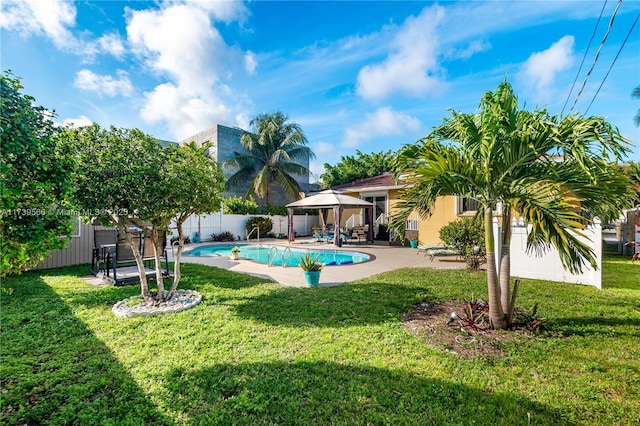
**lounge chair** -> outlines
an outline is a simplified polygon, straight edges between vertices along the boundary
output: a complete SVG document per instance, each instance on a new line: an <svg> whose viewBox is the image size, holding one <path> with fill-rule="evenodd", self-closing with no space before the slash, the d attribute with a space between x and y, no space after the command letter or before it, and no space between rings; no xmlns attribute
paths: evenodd
<svg viewBox="0 0 640 426"><path fill-rule="evenodd" d="M455 249L450 249L447 248L443 249L428 249L426 253L430 256L430 261L432 262L436 256L462 256L462 254L459 250Z"/></svg>
<svg viewBox="0 0 640 426"><path fill-rule="evenodd" d="M426 257L429 250L454 250L456 246L438 245L420 245L416 248L418 248L417 254L424 252Z"/></svg>

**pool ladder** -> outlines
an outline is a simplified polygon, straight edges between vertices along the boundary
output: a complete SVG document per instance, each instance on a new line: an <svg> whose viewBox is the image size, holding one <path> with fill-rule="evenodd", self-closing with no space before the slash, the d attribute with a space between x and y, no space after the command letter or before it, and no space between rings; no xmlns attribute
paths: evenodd
<svg viewBox="0 0 640 426"><path fill-rule="evenodd" d="M278 246L272 246L269 250L267 254L267 263L268 267L273 266L273 262L276 260L278 253ZM290 247L285 247L281 255L282 267L285 268L289 259L290 259L292 253ZM272 256L272 252L274 252L273 254ZM286 259L285 257L286 254Z"/></svg>

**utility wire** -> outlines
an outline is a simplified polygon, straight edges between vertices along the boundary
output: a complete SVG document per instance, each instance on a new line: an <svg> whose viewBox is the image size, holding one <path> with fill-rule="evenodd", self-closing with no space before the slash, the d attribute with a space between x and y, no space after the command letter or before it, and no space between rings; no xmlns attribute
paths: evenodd
<svg viewBox="0 0 640 426"><path fill-rule="evenodd" d="M595 36L601 19L604 11L607 4L607 0L605 0L593 32L583 56L582 60L573 82L569 93L568 94L560 114L561 117L566 107L574 88L581 71L592 42Z"/></svg>
<svg viewBox="0 0 640 426"><path fill-rule="evenodd" d="M596 98L605 82L610 72L618 58L623 48L630 36L634 28L640 17L640 14L638 14L621 46L620 47L616 55L603 80L590 103L584 113L586 115Z"/></svg>
<svg viewBox="0 0 640 426"><path fill-rule="evenodd" d="M570 114L575 107L579 98L583 91L586 85L588 79L596 65L600 52L602 49L612 27L615 17L620 6L623 0L619 0L609 22L609 24L606 32L597 51L592 65L584 79L582 86L574 101L572 106L569 111Z"/></svg>

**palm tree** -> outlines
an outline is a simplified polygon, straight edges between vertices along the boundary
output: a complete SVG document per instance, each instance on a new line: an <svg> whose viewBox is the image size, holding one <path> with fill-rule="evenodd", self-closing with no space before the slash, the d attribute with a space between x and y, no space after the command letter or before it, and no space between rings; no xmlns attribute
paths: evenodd
<svg viewBox="0 0 640 426"><path fill-rule="evenodd" d="M603 220L612 218L632 200L630 180L611 161L616 161L628 151L627 142L617 130L600 118L574 115L563 118L548 115L546 110L521 111L512 88L505 80L495 91L485 93L476 114L454 113L422 140L402 148L396 161L396 176L404 175L414 185L404 190L399 211L392 219L391 226L403 234L407 216L415 210L423 217L430 216L437 197L447 195L467 196L479 203L478 214L484 214L488 293L491 323L494 328L502 329L510 327L517 288L510 289L510 224L514 213L532 226L527 243L528 249L541 253L551 246L557 247L563 264L573 272L580 271L587 262L595 266L594 253L577 238L596 216ZM501 215L503 227L499 243L502 247L498 272L495 260L495 244L492 223L495 214Z"/></svg>
<svg viewBox="0 0 640 426"><path fill-rule="evenodd" d="M260 198L264 199L266 204L269 205L269 188L272 183L279 185L291 200L299 200L301 188L292 175L308 175L309 170L298 162L314 158L313 152L306 146L308 142L302 130L301 126L293 122L287 122L287 115L281 112L276 112L271 114L262 114L253 118L250 123L253 132L245 132L241 137L241 143L248 153L243 155L239 153L223 162L223 168L239 168L228 180L226 185L230 188L246 185L247 180L251 182L247 191L247 195L254 193Z"/></svg>

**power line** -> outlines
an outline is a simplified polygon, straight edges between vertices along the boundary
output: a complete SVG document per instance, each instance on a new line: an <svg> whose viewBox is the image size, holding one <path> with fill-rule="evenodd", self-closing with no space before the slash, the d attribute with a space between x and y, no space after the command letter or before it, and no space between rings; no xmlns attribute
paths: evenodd
<svg viewBox="0 0 640 426"><path fill-rule="evenodd" d="M607 0L605 0L593 32L583 56L582 60L573 82L569 93L568 94L562 109L560 115L562 115L566 107L574 88L581 71L592 42L596 34L599 23L602 17L604 11L607 4Z"/></svg>
<svg viewBox="0 0 640 426"><path fill-rule="evenodd" d="M584 113L586 115L596 98L605 82L610 72L618 58L623 48L630 36L634 28L640 17L640 14L638 14L629 31L627 35L619 49L617 53L602 82L594 95L594 96Z"/></svg>
<svg viewBox="0 0 640 426"><path fill-rule="evenodd" d="M579 98L583 91L586 85L588 79L596 65L600 52L604 45L612 27L615 17L620 6L623 0L619 0L609 22L607 30L595 55L593 63L586 76L584 80L581 88L574 101L572 106L569 111L570 114L575 107Z"/></svg>

